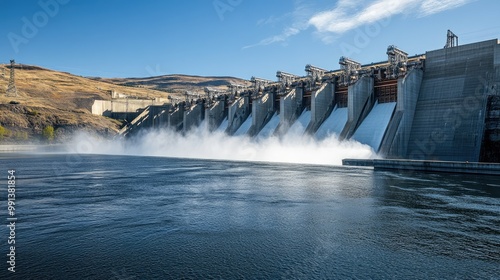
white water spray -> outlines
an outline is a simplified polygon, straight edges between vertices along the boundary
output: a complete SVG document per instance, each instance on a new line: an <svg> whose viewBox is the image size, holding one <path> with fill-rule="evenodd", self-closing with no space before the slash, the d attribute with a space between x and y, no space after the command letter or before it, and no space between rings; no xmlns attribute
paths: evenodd
<svg viewBox="0 0 500 280"><path fill-rule="evenodd" d="M245 161L299 163L308 164L341 165L344 158L376 158L377 156L369 146L353 141L339 141L336 135L329 136L322 140L316 140L312 137L288 133L283 137L270 137L262 139L253 139L247 136L229 136L220 131L209 132L202 126L184 135L170 130L153 130L145 131L128 140L105 140L82 133L75 135L68 147L70 151L85 154L132 155L206 159Z"/></svg>

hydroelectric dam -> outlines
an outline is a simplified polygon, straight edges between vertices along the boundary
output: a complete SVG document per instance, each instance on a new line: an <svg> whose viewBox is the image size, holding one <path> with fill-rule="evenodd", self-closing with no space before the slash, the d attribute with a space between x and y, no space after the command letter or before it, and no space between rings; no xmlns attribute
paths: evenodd
<svg viewBox="0 0 500 280"><path fill-rule="evenodd" d="M120 131L121 136L128 137L145 128L168 128L184 133L204 123L209 131L222 131L229 135L245 135L258 138L284 135L291 130L314 137L319 140L334 134L341 140L353 139L369 146L383 158L431 161L447 161L500 163L500 43L497 39L458 46L458 38L449 32L448 42L444 48L426 52L422 55L410 56L402 50L392 45L387 48L387 61L364 65L350 58L340 57L339 69L331 71L310 65L305 66L305 77L277 71L277 82L251 77L252 87L233 86L226 92L205 88L205 97L195 98L186 95L186 100L162 105L150 105L138 111L137 116Z"/></svg>

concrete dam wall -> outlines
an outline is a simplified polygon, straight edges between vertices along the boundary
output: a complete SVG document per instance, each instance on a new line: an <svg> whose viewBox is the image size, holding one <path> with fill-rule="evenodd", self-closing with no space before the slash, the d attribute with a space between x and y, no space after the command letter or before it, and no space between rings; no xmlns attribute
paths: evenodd
<svg viewBox="0 0 500 280"><path fill-rule="evenodd" d="M425 70L412 124L407 154L405 158L414 159L463 161L481 161L481 148L484 138L489 96L498 95L497 86L500 81L499 49L498 39L483 42L428 52L426 54Z"/></svg>
<svg viewBox="0 0 500 280"><path fill-rule="evenodd" d="M328 71L308 65L306 69L307 75L302 77L278 71L276 82L253 78L254 87L220 95L216 100L204 99L187 104L183 102L173 105L168 110L154 109L150 105L136 119L131 129L137 130L141 126L167 127L185 133L205 122L209 131L218 131L229 135L261 138L283 136L289 133L302 134L321 140L331 136L347 141L354 140L367 145L384 158L481 162L500 162L500 46L497 39L460 46L454 46L411 57L394 46L387 48L388 61L364 65L343 57L339 60L340 70ZM148 115L152 121L146 121Z"/></svg>
<svg viewBox="0 0 500 280"><path fill-rule="evenodd" d="M219 100L208 106L205 111L205 118L207 125L208 130L211 131L218 129L227 117L227 111L226 104L225 100ZM227 123L226 126L227 128Z"/></svg>

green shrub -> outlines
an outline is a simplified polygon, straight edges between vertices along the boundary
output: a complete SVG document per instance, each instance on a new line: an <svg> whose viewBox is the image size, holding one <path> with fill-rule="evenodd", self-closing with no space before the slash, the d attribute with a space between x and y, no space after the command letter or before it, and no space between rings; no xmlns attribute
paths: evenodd
<svg viewBox="0 0 500 280"><path fill-rule="evenodd" d="M42 134L43 138L49 141L49 142L54 140L54 134L55 136L54 129L52 126L48 126L43 129Z"/></svg>
<svg viewBox="0 0 500 280"><path fill-rule="evenodd" d="M0 139L4 139L2 138L10 136L10 131L2 126L0 124Z"/></svg>

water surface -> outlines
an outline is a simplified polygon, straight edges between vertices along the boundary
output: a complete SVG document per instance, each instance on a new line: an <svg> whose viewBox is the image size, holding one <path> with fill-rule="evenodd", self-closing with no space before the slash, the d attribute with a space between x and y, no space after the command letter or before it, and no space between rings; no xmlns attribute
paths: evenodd
<svg viewBox="0 0 500 280"><path fill-rule="evenodd" d="M0 154L0 163L5 173L9 167L17 170L16 274L8 273L5 261L0 274L1 279L240 279L346 279L498 279L500 274L500 184L497 177L445 174L380 172L367 169L309 165L218 161L168 158L88 155L26 155ZM7 230L5 226L0 230L2 254L7 254ZM7 217L6 202L2 214L4 225ZM4 202L7 195L5 187L0 196Z"/></svg>

